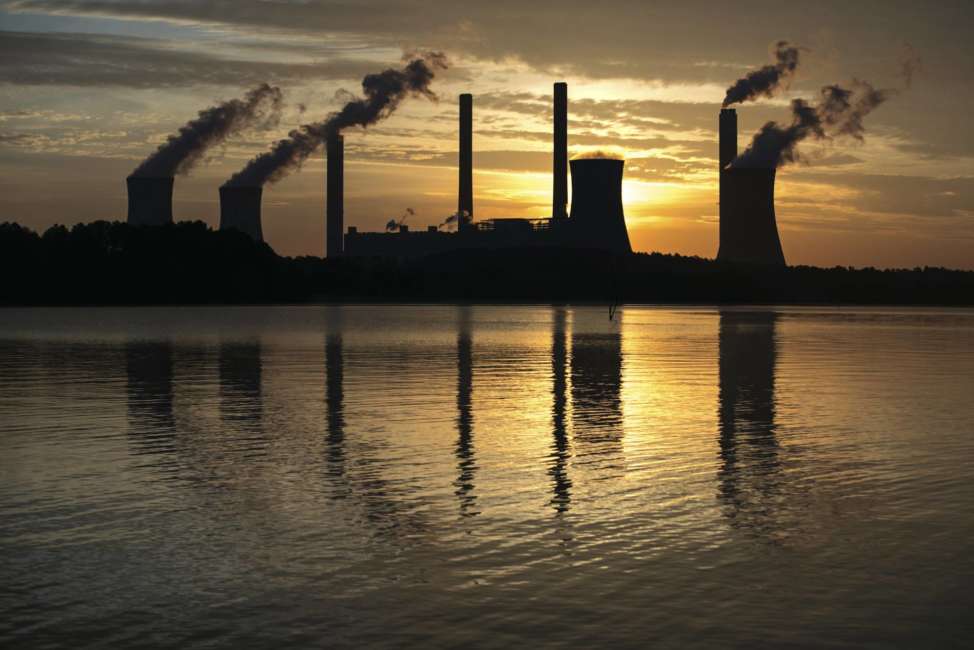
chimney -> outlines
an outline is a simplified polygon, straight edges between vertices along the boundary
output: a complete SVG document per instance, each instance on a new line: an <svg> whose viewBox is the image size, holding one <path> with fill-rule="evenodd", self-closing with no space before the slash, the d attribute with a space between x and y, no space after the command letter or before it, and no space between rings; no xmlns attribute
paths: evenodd
<svg viewBox="0 0 974 650"><path fill-rule="evenodd" d="M725 207L729 197L728 179L726 179L724 169L737 157L737 117L735 109L722 108L720 112L719 119L719 133L718 154L719 162L718 177L719 189L718 202L719 224L719 247L717 257L721 258L720 246L725 241L729 241L730 233L734 228Z"/></svg>
<svg viewBox="0 0 974 650"><path fill-rule="evenodd" d="M262 187L232 186L225 185L219 188L220 202L220 231L235 229L244 232L254 240L259 242L263 241L261 219L261 207Z"/></svg>
<svg viewBox="0 0 974 650"><path fill-rule="evenodd" d="M472 94L460 94L459 99L459 181L458 204L458 230L464 230L473 218L472 154Z"/></svg>
<svg viewBox="0 0 974 650"><path fill-rule="evenodd" d="M623 253L632 253L624 216L622 198L623 160L593 158L571 160L572 198L570 220L575 241L579 246Z"/></svg>
<svg viewBox="0 0 974 650"><path fill-rule="evenodd" d="M721 261L778 266L785 266L785 261L776 224L774 201L775 168L730 168L721 172L722 192L720 244L717 260Z"/></svg>
<svg viewBox="0 0 974 650"><path fill-rule="evenodd" d="M127 222L131 225L142 225L155 226L173 223L172 208L172 198L174 182L174 177L142 177L130 176L126 179L128 194L128 209Z"/></svg>
<svg viewBox="0 0 974 650"><path fill-rule="evenodd" d="M568 164L567 141L567 83L557 81L554 85L553 112L553 198L552 215L553 219L563 219L567 218L566 208L567 204L567 182Z"/></svg>
<svg viewBox="0 0 974 650"><path fill-rule="evenodd" d="M344 166L343 162L344 144L343 136L337 135L326 140L326 257L331 258L340 256L343 252L343 182Z"/></svg>

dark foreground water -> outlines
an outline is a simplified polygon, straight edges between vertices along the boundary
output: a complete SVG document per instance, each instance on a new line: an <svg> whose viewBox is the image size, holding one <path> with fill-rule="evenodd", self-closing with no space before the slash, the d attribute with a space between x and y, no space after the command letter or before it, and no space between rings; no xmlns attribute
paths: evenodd
<svg viewBox="0 0 974 650"><path fill-rule="evenodd" d="M974 311L827 309L746 310L623 308L611 323L604 307L309 306L258 308L31 309L0 310L0 647L27 647L674 647L969 647L974 639Z"/></svg>

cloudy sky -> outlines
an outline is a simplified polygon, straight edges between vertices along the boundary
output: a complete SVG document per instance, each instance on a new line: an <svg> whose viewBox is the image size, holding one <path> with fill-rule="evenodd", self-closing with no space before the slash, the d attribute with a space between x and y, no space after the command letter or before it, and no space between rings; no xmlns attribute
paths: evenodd
<svg viewBox="0 0 974 650"><path fill-rule="evenodd" d="M551 200L551 83L564 79L569 85L571 150L611 148L626 155L625 210L634 248L713 257L717 250L716 120L725 89L745 72L768 62L772 43L783 38L804 47L798 74L779 96L739 107L741 148L767 119L788 120L790 98L815 96L822 84L860 78L896 92L866 121L866 139L809 144L800 149L805 162L779 171L776 208L785 254L790 263L892 266L941 265L974 269L974 49L969 42L974 3L943 1L927 5L893 0L799 3L739 2L660 2L393 0L0 0L0 218L43 229L52 224L126 217L125 176L155 147L202 108L242 94L264 80L284 89L287 105L281 123L270 131L249 131L232 139L188 175L176 178L175 217L218 224L218 186L271 142L305 121L322 119L360 89L362 75L399 64L405 52L434 49L446 52L452 63L432 84L440 100L410 99L386 122L346 134L346 224L376 230L410 206L417 213L406 222L416 227L440 222L456 208L456 95L474 93L475 216L547 216ZM319 154L300 170L264 191L264 236L280 254L323 254L323 160ZM909 86L902 72L905 60L919 61Z"/></svg>

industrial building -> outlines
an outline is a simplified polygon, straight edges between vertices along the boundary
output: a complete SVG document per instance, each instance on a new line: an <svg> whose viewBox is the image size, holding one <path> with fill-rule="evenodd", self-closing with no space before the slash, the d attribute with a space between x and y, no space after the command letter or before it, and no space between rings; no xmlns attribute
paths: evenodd
<svg viewBox="0 0 974 650"><path fill-rule="evenodd" d="M351 257L417 257L458 249L499 249L521 247L570 247L596 249L625 253L632 251L625 223L622 200L622 184L624 161L604 158L577 159L570 162L572 181L571 212L567 212L567 175L569 165L567 143L567 83L554 83L553 158L553 191L552 216L548 218L501 218L476 221L474 217L472 136L473 114L473 97L469 94L459 95L458 209L455 215L456 231L445 231L436 226L414 232L402 224L393 232L359 232L356 227L349 227L343 238L334 234L342 232L342 144L340 139L328 145L326 231L328 256L343 255Z"/></svg>

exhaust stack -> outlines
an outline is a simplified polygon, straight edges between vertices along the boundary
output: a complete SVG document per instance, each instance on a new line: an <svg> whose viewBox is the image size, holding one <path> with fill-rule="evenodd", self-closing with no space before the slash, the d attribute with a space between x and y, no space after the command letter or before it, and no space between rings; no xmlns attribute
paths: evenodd
<svg viewBox="0 0 974 650"><path fill-rule="evenodd" d="M261 218L261 207L262 187L230 186L224 185L219 190L221 211L220 216L220 231L235 229L244 232L254 240L259 242L263 241Z"/></svg>
<svg viewBox="0 0 974 650"><path fill-rule="evenodd" d="M729 182L725 177L725 171L727 167L737 156L737 115L735 109L722 108L720 112L719 119L719 138L718 149L719 167L718 171L719 193L718 199L719 225L719 239L717 259L722 259L722 249L724 241L730 241L732 234L728 231L732 228L727 212L727 204L730 199L728 186Z"/></svg>
<svg viewBox="0 0 974 650"><path fill-rule="evenodd" d="M174 177L152 177L130 176L126 179L128 194L128 210L127 221L129 225L159 226L173 223L172 208L172 198L174 182Z"/></svg>
<svg viewBox="0 0 974 650"><path fill-rule="evenodd" d="M567 196L568 155L567 150L567 83L558 81L554 84L553 95L553 198L552 215L553 219L565 219L569 216L566 211L568 201Z"/></svg>
<svg viewBox="0 0 974 650"><path fill-rule="evenodd" d="M343 136L337 135L326 140L326 257L331 258L341 256L344 250L343 241L343 182L344 166L343 162L344 146Z"/></svg>
<svg viewBox="0 0 974 650"><path fill-rule="evenodd" d="M458 203L458 231L464 230L473 219L472 153L472 94L460 94L459 99L459 180Z"/></svg>
<svg viewBox="0 0 974 650"><path fill-rule="evenodd" d="M576 244L588 248L594 248L622 253L632 253L624 216L622 197L623 160L601 158L575 159L570 162L572 183L572 198L570 218Z"/></svg>

